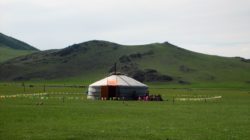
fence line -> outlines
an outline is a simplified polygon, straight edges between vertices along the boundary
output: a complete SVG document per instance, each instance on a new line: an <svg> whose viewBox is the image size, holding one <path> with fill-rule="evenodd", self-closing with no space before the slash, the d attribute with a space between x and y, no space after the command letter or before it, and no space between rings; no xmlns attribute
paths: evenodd
<svg viewBox="0 0 250 140"><path fill-rule="evenodd" d="M8 95L2 95L1 94L0 99L10 98L25 97L44 97L42 96L46 97L44 96L55 95L85 95L82 93L75 93L61 92L52 92L50 93L40 93L26 94L22 94Z"/></svg>
<svg viewBox="0 0 250 140"><path fill-rule="evenodd" d="M212 96L214 97L210 97L198 98L193 97L191 98L173 98L177 101L200 101L213 100L220 99L223 97L221 96Z"/></svg>

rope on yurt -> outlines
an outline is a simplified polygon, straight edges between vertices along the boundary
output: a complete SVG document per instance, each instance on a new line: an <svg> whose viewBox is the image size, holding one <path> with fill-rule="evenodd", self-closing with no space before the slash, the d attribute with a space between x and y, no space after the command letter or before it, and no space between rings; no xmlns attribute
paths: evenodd
<svg viewBox="0 0 250 140"><path fill-rule="evenodd" d="M119 75L119 79L120 78L126 83L130 86L131 86L128 82L121 77ZM117 74L117 76L118 76L118 75Z"/></svg>

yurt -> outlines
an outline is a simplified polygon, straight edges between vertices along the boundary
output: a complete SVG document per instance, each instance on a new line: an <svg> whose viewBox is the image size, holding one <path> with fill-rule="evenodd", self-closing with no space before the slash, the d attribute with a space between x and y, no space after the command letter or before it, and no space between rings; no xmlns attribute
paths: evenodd
<svg viewBox="0 0 250 140"><path fill-rule="evenodd" d="M148 86L132 78L122 74L118 74L117 73L110 75L110 76L96 82L90 85L89 84L87 99L111 99L115 97L116 98L129 100L136 99L140 96L144 96L148 95Z"/></svg>

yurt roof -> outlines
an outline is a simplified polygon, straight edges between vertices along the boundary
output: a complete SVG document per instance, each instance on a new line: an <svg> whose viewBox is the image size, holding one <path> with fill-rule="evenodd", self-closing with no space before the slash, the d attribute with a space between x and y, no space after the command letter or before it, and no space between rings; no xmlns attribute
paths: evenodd
<svg viewBox="0 0 250 140"><path fill-rule="evenodd" d="M112 75L108 77L107 77L92 84L89 86L131 86L144 87L148 87L148 86L132 78L125 75Z"/></svg>

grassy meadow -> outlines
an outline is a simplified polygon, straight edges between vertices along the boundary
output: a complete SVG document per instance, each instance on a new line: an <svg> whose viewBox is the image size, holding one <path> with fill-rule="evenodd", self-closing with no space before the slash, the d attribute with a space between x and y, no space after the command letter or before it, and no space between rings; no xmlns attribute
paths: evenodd
<svg viewBox="0 0 250 140"><path fill-rule="evenodd" d="M44 88L43 84L25 84L25 90L21 83L0 83L0 139L108 139L127 139L182 140L247 140L250 136L250 88L239 89L241 88L232 89L222 88L224 89L212 88L207 89L199 88L174 88L163 85L159 87L152 85L150 88L150 94L162 94L164 101L162 102L130 101L94 101L86 100L86 96L84 93L88 90L83 86L66 86L61 84L56 86L48 85ZM222 98L210 99L219 96ZM184 101L180 100L184 98L188 99ZM201 99L199 100L191 100L193 99Z"/></svg>

